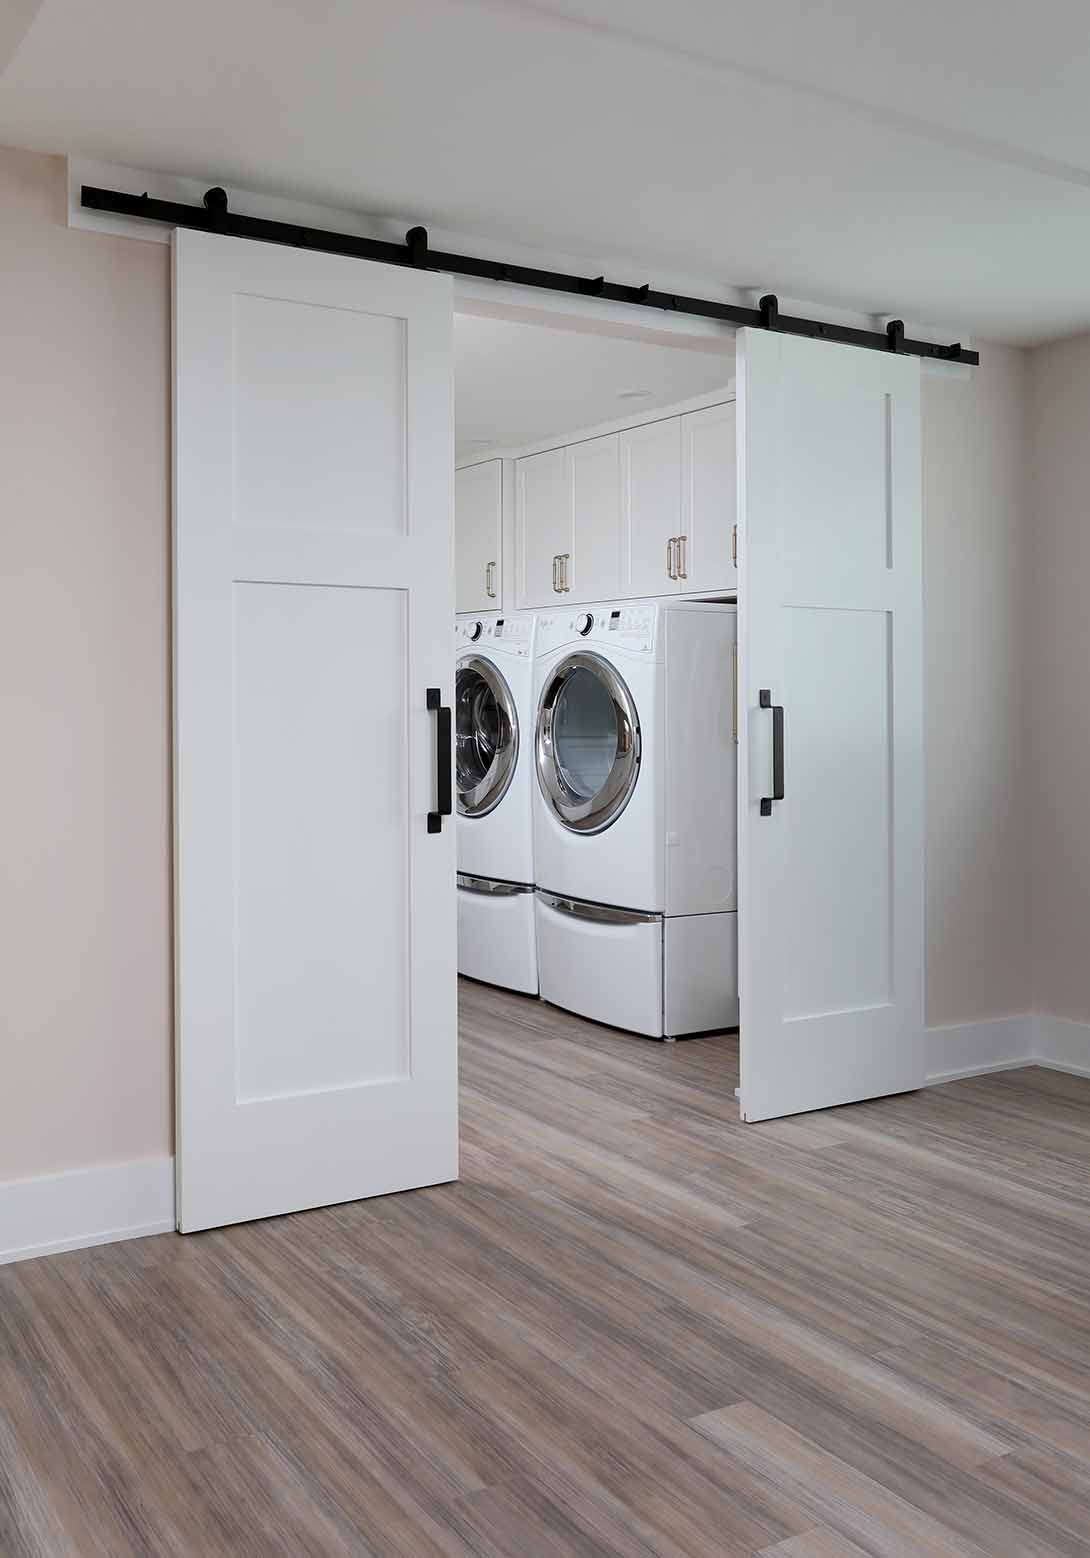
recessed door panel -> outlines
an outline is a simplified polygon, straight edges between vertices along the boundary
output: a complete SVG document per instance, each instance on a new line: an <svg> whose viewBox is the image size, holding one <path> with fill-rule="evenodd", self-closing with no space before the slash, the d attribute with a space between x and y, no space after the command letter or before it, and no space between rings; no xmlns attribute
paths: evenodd
<svg viewBox="0 0 1090 1558"><path fill-rule="evenodd" d="M789 804L783 806L784 851L791 862L792 891L786 897L783 927L784 1018L792 1020L887 1004L893 996L892 941L893 858L890 688L893 680L888 613L789 608L783 618L783 704L791 711L786 762L793 777Z"/></svg>
<svg viewBox="0 0 1090 1558"><path fill-rule="evenodd" d="M407 662L405 593L398 591L240 583L235 586L235 920L237 928L236 1033L239 1101L354 1085L406 1075L409 1067L409 909L405 863L409 837L405 677L379 668Z"/></svg>
<svg viewBox="0 0 1090 1558"><path fill-rule="evenodd" d="M232 306L235 524L352 530L367 534L405 533L405 320L295 300L236 294Z"/></svg>

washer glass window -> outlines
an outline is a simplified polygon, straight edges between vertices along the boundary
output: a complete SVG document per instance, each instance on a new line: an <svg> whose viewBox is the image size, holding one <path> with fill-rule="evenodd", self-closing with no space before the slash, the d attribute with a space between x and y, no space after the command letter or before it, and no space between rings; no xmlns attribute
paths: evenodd
<svg viewBox="0 0 1090 1558"><path fill-rule="evenodd" d="M536 756L539 782L544 796L558 819L573 832L601 832L616 820L630 799L638 774L640 758L639 728L634 703L622 676L606 661L589 651L570 654L554 669L543 690L539 709Z"/></svg>
<svg viewBox="0 0 1090 1558"><path fill-rule="evenodd" d="M455 701L456 777L459 813L468 816L484 816L497 806L511 783L517 759L519 733L517 715L510 690L498 669L482 656L467 656L459 662L456 673Z"/></svg>

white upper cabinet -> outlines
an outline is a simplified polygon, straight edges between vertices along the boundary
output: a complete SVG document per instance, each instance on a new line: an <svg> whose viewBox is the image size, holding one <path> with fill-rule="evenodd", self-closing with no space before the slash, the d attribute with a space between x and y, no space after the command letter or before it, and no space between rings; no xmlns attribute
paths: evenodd
<svg viewBox="0 0 1090 1558"><path fill-rule="evenodd" d="M567 450L560 448L516 460L516 514L515 535L516 557L516 605L518 609L542 607L557 603L563 596L565 573L570 576L574 549L572 509L567 471Z"/></svg>
<svg viewBox="0 0 1090 1558"><path fill-rule="evenodd" d="M732 402L670 417L515 460L516 608L535 609L565 601L569 604L677 594L722 594L737 589L735 554L736 483L735 406ZM471 581L471 564L464 560L459 532L459 609L478 609L461 605L463 570Z"/></svg>
<svg viewBox="0 0 1090 1558"><path fill-rule="evenodd" d="M681 420L682 474L678 574L682 593L733 590L737 588L736 543L736 427L735 404L731 402L682 415Z"/></svg>
<svg viewBox="0 0 1090 1558"><path fill-rule="evenodd" d="M620 436L622 492L622 544L620 593L625 597L656 596L677 592L681 586L678 578L679 538L681 533L682 469L681 418L673 417L623 432Z"/></svg>
<svg viewBox="0 0 1090 1558"><path fill-rule="evenodd" d="M502 573L502 460L496 459L456 470L455 486L456 610L461 613L480 612L502 609L501 583Z"/></svg>
<svg viewBox="0 0 1090 1558"><path fill-rule="evenodd" d="M619 435L613 434L569 446L566 452L573 534L573 555L562 571L562 584L568 601L592 602L615 599L621 594L621 480Z"/></svg>

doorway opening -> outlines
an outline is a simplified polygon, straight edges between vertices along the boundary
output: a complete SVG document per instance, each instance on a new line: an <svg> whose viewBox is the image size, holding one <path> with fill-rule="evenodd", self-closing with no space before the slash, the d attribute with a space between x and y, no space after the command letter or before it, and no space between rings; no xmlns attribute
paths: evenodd
<svg viewBox="0 0 1090 1558"><path fill-rule="evenodd" d="M735 357L732 334L636 324L607 317L462 299L455 314L456 620L455 735L458 800L459 969L468 978L547 1001L552 1007L647 1040L737 1030L737 749ZM478 803L494 769L506 777L503 801L482 813Z"/></svg>

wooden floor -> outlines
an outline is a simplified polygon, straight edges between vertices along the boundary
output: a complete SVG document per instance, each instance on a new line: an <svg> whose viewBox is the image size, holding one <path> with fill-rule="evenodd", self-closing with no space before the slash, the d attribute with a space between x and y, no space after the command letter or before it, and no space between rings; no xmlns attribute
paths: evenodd
<svg viewBox="0 0 1090 1558"><path fill-rule="evenodd" d="M459 1184L181 1239L171 1235L0 1268L0 1551L2 1555L485 1555L489 1558L768 1554L784 1558L846 1558L857 1554L1090 1555L1090 1083L1035 1068L775 1124L740 1126L735 1105L737 1046L730 1036L665 1046L586 1025L536 1003L469 985L463 988L463 1177Z"/></svg>

